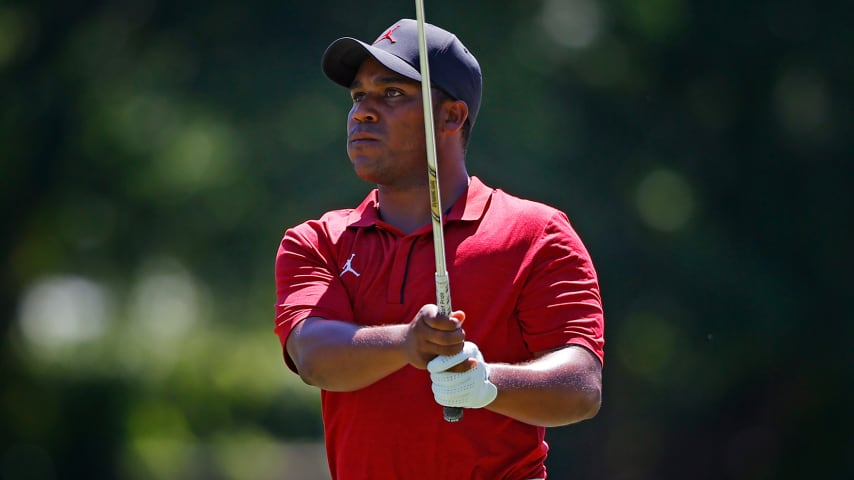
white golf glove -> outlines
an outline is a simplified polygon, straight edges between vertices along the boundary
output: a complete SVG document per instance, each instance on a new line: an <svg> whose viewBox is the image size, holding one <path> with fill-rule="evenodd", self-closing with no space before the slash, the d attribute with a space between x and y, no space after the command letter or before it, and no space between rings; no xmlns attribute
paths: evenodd
<svg viewBox="0 0 854 480"><path fill-rule="evenodd" d="M439 356L430 361L427 366L432 382L432 389L436 402L443 406L469 408L481 408L491 403L497 396L497 387L489 381L489 368L476 344L466 341L462 351L452 356ZM476 359L477 365L464 372L447 372L448 369L468 359Z"/></svg>

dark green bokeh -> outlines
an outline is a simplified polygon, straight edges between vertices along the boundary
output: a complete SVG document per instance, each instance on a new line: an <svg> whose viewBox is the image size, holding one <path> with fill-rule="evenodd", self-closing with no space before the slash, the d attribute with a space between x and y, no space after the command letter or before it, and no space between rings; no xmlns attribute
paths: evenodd
<svg viewBox="0 0 854 480"><path fill-rule="evenodd" d="M0 478L272 478L294 478L305 457L280 458L278 447L318 442L322 433L317 396L284 368L273 331L273 258L284 228L333 208L354 207L370 187L353 176L343 146L347 93L322 77L318 62L327 43L344 34L370 40L396 19L415 15L410 2L5 2L0 5L0 181L3 266L0 293ZM565 209L584 239L599 270L606 311L605 402L596 420L550 431L550 478L629 479L676 478L714 479L849 478L854 469L849 396L852 378L851 315L843 303L850 298L852 207L854 9L844 2L629 0L426 2L427 19L457 33L480 60L484 73L484 103L469 149L469 170L491 185Z"/></svg>

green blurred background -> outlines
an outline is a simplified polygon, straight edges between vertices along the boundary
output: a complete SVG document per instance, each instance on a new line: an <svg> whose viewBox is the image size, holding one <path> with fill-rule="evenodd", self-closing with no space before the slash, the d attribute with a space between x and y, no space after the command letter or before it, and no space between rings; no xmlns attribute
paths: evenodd
<svg viewBox="0 0 854 480"><path fill-rule="evenodd" d="M285 368L273 330L273 261L283 229L333 208L354 207L371 187L354 178L343 147L348 93L324 79L319 58L330 41L347 34L370 41L398 18L414 16L414 2L153 1L67 2L0 1L0 253L0 479L326 479L317 393ZM852 209L854 18L851 2L650 0L436 1L426 2L427 19L457 33L480 60L485 76L484 103L469 151L470 172L511 193L543 201L565 210L589 247L600 274L606 312L605 400L598 418L575 426L550 430L550 479L705 479L850 478L854 469L850 396L852 375L851 335Z"/></svg>

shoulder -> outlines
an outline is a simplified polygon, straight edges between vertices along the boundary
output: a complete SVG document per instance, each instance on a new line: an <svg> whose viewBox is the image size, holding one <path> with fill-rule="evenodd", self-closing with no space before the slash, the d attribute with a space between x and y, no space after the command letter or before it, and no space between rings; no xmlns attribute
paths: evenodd
<svg viewBox="0 0 854 480"><path fill-rule="evenodd" d="M500 189L495 189L490 209L491 213L497 214L513 225L544 226L555 222L562 223L569 223L566 214L561 210L555 207L538 201L522 198L508 193Z"/></svg>
<svg viewBox="0 0 854 480"><path fill-rule="evenodd" d="M552 205L512 195L500 189L496 189L489 210L492 221L488 223L492 232L511 240L527 246L534 255L549 258L556 255L588 256L587 250L581 237L564 211Z"/></svg>
<svg viewBox="0 0 854 480"><path fill-rule="evenodd" d="M353 231L355 227L370 227L375 225L378 219L377 210L377 190L373 189L365 198L358 207L332 210L328 211L318 218L306 221L287 230L284 238L289 235L298 236L316 240L327 239L334 243L349 231Z"/></svg>
<svg viewBox="0 0 854 480"><path fill-rule="evenodd" d="M284 236L286 241L289 240L301 244L334 243L347 231L347 228L351 221L355 209L342 209L329 211L318 218L308 220L287 229Z"/></svg>

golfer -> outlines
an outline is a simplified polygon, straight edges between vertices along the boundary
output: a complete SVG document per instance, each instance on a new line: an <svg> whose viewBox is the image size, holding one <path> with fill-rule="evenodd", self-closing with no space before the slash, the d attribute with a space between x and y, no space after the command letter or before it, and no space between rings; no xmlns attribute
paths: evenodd
<svg viewBox="0 0 854 480"><path fill-rule="evenodd" d="M355 208L332 211L286 230L274 263L277 293L275 327L287 366L307 383L320 389L329 470L334 480L525 480L546 478L546 427L566 425L594 417L600 407L604 333L604 321L597 276L588 252L563 212L542 203L521 199L487 185L466 169L466 150L481 102L481 70L476 59L454 34L427 23L425 28L430 69L441 201L444 208L444 236L454 313L439 315L434 280L435 265L420 80L416 21L406 19L396 22L369 43L342 37L328 47L322 59L323 72L335 83L348 89L353 103L347 118L347 152L357 177L377 187ZM443 419L442 406L463 407L464 417L454 424Z"/></svg>

